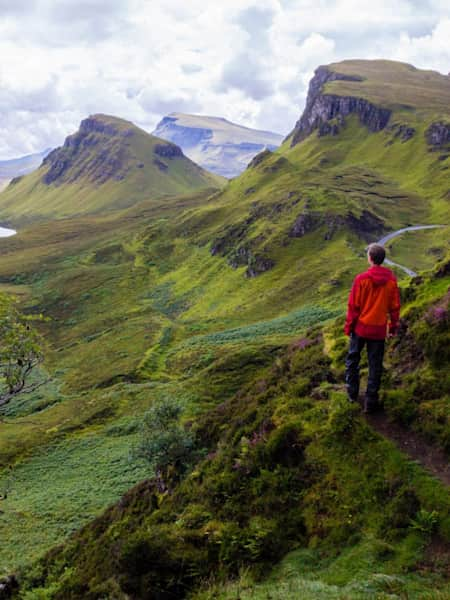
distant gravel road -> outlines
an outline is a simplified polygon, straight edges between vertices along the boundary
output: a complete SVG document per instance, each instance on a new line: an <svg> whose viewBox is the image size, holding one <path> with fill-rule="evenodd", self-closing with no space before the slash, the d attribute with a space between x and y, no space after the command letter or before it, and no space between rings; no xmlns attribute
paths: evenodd
<svg viewBox="0 0 450 600"><path fill-rule="evenodd" d="M405 232L429 229L440 228L445 227L445 225L417 225L403 228L388 234L376 242L377 243L383 246L392 239ZM385 263L391 266L395 266L401 269L405 272L412 277L417 276L416 272L404 266L389 260L390 259L385 259Z"/></svg>
<svg viewBox="0 0 450 600"><path fill-rule="evenodd" d="M16 231L11 229L0 227L0 237L8 237L13 235L16 234Z"/></svg>

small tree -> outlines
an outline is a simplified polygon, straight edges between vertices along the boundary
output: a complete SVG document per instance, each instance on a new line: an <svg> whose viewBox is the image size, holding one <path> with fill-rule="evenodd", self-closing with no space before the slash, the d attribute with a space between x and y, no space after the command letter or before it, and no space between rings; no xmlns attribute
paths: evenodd
<svg viewBox="0 0 450 600"><path fill-rule="evenodd" d="M136 450L136 455L148 461L157 478L160 491L166 491L169 478L173 479L183 475L195 459L195 438L193 433L182 426L179 419L182 413L182 408L175 400L165 399L155 403L144 415L142 431L142 438Z"/></svg>
<svg viewBox="0 0 450 600"><path fill-rule="evenodd" d="M42 382L30 383L30 376L37 365L43 361L43 353L41 347L41 339L39 334L30 324L35 317L22 315L18 310L14 299L0 293L0 408L8 403L19 394L32 391L44 383Z"/></svg>

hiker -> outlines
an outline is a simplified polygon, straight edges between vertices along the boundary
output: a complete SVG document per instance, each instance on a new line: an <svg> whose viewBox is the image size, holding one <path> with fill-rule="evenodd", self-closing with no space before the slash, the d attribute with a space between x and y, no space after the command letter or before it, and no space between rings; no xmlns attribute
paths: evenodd
<svg viewBox="0 0 450 600"><path fill-rule="evenodd" d="M378 394L382 375L385 340L386 336L391 337L396 335L399 321L400 301L399 291L396 278L392 271L382 266L386 253L384 247L378 244L372 244L368 246L367 256L370 267L367 271L356 276L349 296L347 316L344 330L346 334L350 336L350 345L345 363L346 367L345 377L347 388L348 397L351 402L356 402L358 398L360 381L359 372L359 366L362 349L366 346L369 366L369 373L364 403L364 412L370 413L379 410Z"/></svg>

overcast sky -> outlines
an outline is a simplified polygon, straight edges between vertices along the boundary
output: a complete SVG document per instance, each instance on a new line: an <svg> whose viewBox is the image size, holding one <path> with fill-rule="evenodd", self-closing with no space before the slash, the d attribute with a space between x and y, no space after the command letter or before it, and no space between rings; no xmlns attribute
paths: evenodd
<svg viewBox="0 0 450 600"><path fill-rule="evenodd" d="M222 116L240 124L287 134L301 114L310 77L318 65L348 58L387 58L409 62L420 68L431 68L446 74L450 71L450 0L216 0L209 2L202 0L0 0L0 159L18 156L62 144L66 135L77 129L80 120L90 114L101 112L127 118L150 132L163 116L173 111Z"/></svg>

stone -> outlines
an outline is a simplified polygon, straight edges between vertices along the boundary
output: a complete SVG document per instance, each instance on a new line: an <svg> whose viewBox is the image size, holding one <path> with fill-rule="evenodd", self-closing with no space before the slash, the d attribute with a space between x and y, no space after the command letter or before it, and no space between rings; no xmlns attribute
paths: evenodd
<svg viewBox="0 0 450 600"><path fill-rule="evenodd" d="M295 126L290 146L294 146L310 135L314 130L318 129L325 123L337 117L344 117L351 114L357 114L361 123L372 132L380 131L385 128L389 121L391 114L389 109L377 106L366 99L352 96L342 96L331 94L323 94L322 89L325 83L338 80L362 81L360 77L345 75L333 72L322 66L316 69L314 77L310 82L305 109L300 119ZM329 132L337 130L331 128Z"/></svg>
<svg viewBox="0 0 450 600"><path fill-rule="evenodd" d="M450 124L442 122L432 123L425 133L427 143L435 149L440 149L450 143Z"/></svg>

